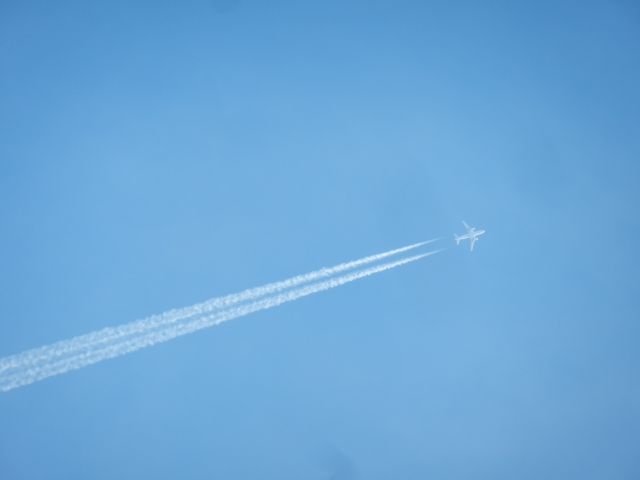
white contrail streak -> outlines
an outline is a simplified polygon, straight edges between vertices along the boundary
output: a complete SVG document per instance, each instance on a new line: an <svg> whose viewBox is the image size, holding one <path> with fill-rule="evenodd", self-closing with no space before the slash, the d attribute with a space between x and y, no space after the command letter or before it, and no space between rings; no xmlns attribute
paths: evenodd
<svg viewBox="0 0 640 480"><path fill-rule="evenodd" d="M130 335L136 335L185 319L220 309L282 291L307 283L332 276L342 272L354 269L434 242L439 239L432 239L337 265L333 267L327 267L308 273L292 277L288 279L245 290L241 292L211 299L188 307L170 310L161 314L148 317L115 327L108 327L94 332L26 351L0 359L0 373L9 369L22 368L42 362L70 355L96 345L105 344Z"/></svg>
<svg viewBox="0 0 640 480"><path fill-rule="evenodd" d="M163 328L133 338L128 337L112 344L90 349L83 353L59 360L25 368L20 368L13 372L0 373L0 391L6 391L38 381L48 377L61 374L163 342L255 312L271 308L316 293L326 290L387 270L421 259L439 252L439 250L402 259L308 285L246 304L241 305L222 311L207 315L203 315L191 321L167 325Z"/></svg>

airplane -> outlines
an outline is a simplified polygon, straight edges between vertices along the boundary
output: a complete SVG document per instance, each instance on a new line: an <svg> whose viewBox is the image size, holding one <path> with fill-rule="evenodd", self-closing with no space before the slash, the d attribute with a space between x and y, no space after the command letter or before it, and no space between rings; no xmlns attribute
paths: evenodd
<svg viewBox="0 0 640 480"><path fill-rule="evenodd" d="M474 227L470 227L465 221L461 221L467 230L467 234L458 235L454 234L454 238L457 246L462 240L469 239L470 241L470 251L473 251L474 246L476 241L477 241L479 236L485 233L485 229L477 229Z"/></svg>

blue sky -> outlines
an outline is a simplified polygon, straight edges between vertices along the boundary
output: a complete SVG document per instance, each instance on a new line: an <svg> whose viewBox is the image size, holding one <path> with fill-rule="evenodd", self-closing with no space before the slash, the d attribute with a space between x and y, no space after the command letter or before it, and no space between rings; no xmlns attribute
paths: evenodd
<svg viewBox="0 0 640 480"><path fill-rule="evenodd" d="M109 2L41 2L4 0L0 12L0 357L50 342L428 238L445 235L447 251L425 261L0 396L0 479L146 478L407 478L581 478L637 478L640 473L640 366L638 314L639 157L640 9L633 1L544 2L277 1ZM453 248L452 233L461 231L461 218L488 230L473 254Z"/></svg>

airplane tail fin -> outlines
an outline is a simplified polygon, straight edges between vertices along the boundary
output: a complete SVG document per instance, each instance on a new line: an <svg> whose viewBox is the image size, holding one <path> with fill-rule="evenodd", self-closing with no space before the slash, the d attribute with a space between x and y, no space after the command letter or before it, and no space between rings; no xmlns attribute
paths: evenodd
<svg viewBox="0 0 640 480"><path fill-rule="evenodd" d="M454 234L454 238L457 246L458 244L459 246L459 244L461 240L461 239L458 235Z"/></svg>

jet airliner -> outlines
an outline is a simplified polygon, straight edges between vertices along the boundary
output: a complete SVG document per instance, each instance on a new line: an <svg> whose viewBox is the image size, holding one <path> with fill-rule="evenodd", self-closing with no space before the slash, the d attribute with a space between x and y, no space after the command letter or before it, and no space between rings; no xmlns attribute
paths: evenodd
<svg viewBox="0 0 640 480"><path fill-rule="evenodd" d="M462 222L467 231L465 234L459 235L454 234L454 238L458 246L460 242L467 239L470 240L470 251L473 251L474 246L476 241L477 241L479 236L485 233L485 229L477 229L474 227L470 227L464 220Z"/></svg>

